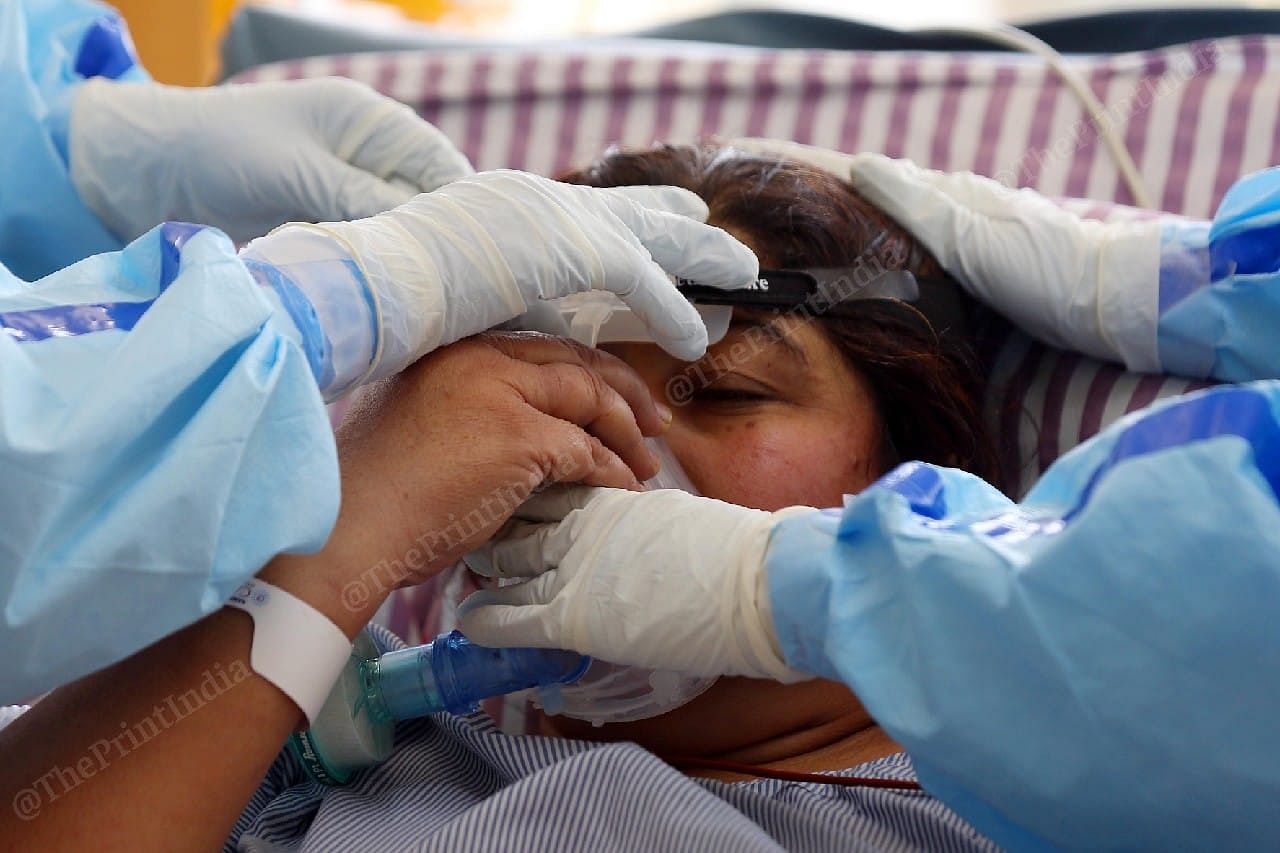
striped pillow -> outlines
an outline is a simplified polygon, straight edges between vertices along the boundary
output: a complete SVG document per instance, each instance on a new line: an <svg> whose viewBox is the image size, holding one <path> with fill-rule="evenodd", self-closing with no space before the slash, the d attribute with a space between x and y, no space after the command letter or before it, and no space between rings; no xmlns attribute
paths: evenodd
<svg viewBox="0 0 1280 853"><path fill-rule="evenodd" d="M341 75L361 80L406 103L442 128L480 168L511 167L551 174L588 161L610 143L645 145L655 140L692 141L709 136L773 136L841 150L876 150L936 168L973 170L1054 195L1101 200L1063 202L1068 209L1095 219L1141 214L1112 204L1129 201L1128 191L1074 96L1039 59L1010 54L727 49L654 44L572 52L527 49L392 53L314 58L265 66L239 75L238 81ZM1202 42L1139 53L1069 57L1103 103L1163 210L1206 218L1237 177L1280 161L1280 37L1253 36ZM1052 460L1125 412L1200 385L1179 379L1134 376L1074 355L1056 353L1014 334L998 361L989 412L1018 475L1009 488L1022 493Z"/></svg>

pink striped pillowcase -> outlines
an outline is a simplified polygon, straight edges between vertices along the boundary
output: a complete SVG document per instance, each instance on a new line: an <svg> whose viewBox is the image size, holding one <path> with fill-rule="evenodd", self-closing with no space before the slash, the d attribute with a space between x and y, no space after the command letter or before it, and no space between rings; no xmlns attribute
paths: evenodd
<svg viewBox="0 0 1280 853"><path fill-rule="evenodd" d="M649 46L573 53L550 50L416 52L325 57L266 66L241 74L239 81L339 75L361 80L416 109L455 140L479 168L511 167L551 174L588 161L606 146L746 135L784 138L841 150L878 150L936 168L973 170L1052 195L1100 200L1063 202L1070 210L1095 219L1134 214L1109 204L1131 199L1076 99L1050 70L1033 58L1004 54L951 54L701 49ZM1249 36L1128 54L1069 58L1104 104L1162 208L1185 215L1208 218L1232 181L1280 159L1280 37ZM1132 376L1076 356L1056 353L1014 335L1001 355L995 377L1006 393L988 406L1022 473L1016 487L1025 489L1053 458L1118 417L1155 399L1199 386L1180 379Z"/></svg>

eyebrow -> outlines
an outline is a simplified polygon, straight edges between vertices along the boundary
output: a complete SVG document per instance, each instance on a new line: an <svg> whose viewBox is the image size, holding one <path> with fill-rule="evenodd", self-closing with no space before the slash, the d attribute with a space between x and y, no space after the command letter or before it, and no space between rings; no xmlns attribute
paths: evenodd
<svg viewBox="0 0 1280 853"><path fill-rule="evenodd" d="M763 321L757 316L745 316L740 319L735 315L729 326L730 331L756 328L763 330L767 333L770 342L779 344L797 361L806 366L810 365L808 355L804 348L793 339L793 335L781 326L784 317L780 315L773 316Z"/></svg>

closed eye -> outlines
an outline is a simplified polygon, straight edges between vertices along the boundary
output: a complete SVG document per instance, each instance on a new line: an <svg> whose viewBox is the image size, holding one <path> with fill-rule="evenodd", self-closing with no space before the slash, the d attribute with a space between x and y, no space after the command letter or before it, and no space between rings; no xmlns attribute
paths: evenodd
<svg viewBox="0 0 1280 853"><path fill-rule="evenodd" d="M723 405L756 403L771 401L773 397L764 393L744 389L709 387L700 390L694 394L694 399L702 403L719 404Z"/></svg>

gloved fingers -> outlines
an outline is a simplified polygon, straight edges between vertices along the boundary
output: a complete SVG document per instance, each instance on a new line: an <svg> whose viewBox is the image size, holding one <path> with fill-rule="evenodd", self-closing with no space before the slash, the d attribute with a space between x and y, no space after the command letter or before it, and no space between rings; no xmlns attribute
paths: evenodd
<svg viewBox="0 0 1280 853"><path fill-rule="evenodd" d="M529 586L539 580L499 590L480 590L468 597L459 608L459 628L473 643L494 648L513 647L542 648L562 648L560 637L563 629L548 605L515 605L507 603L501 594Z"/></svg>
<svg viewBox="0 0 1280 853"><path fill-rule="evenodd" d="M1084 245L1089 242L1083 221L1032 190L1014 190L994 180L968 172L949 173L923 169L907 160L895 160L874 153L857 155L850 180L857 191L915 235L937 260L978 298L990 301L999 289L1018 279L1034 280L1062 275L1061 268L1072 263L1078 252L1058 252L1058 246Z"/></svg>
<svg viewBox="0 0 1280 853"><path fill-rule="evenodd" d="M925 213L917 206L923 203L945 205L981 215L993 220L1026 220L1028 209L1055 219L1064 215L1064 211L1047 198L1035 192L1015 189L990 178L967 171L947 172L922 168L910 160L890 158L882 154L864 153L851 158L850 183L865 198L908 226L913 214Z"/></svg>
<svg viewBox="0 0 1280 853"><path fill-rule="evenodd" d="M597 287L611 292L620 297L647 328L655 343L679 360L692 361L702 357L706 350L708 339L706 328L701 317L691 303L680 294L664 269L653 260L637 235L622 221L615 220L613 232L597 236L597 256L603 263L600 280L592 283ZM633 218L641 218L636 212L645 210L624 198L603 196L608 204L630 212ZM682 219L685 223L706 228L693 220Z"/></svg>
<svg viewBox="0 0 1280 853"><path fill-rule="evenodd" d="M636 372L616 356L566 338L537 334L504 333L488 335L490 342L509 357L537 365L562 364L575 365L586 369L597 375L624 399L643 435L656 435L664 431L666 423L659 414L652 392ZM543 306L560 318L560 312L543 302L537 302L535 306Z"/></svg>
<svg viewBox="0 0 1280 853"><path fill-rule="evenodd" d="M726 231L679 214L646 206L630 196L614 192L603 195L606 205L636 237L659 266L668 273L703 285L731 289L748 287L758 279L759 263L753 252ZM674 187L663 187L664 193L673 199L688 192Z"/></svg>
<svg viewBox="0 0 1280 853"><path fill-rule="evenodd" d="M495 565L493 557L494 544L510 537L518 538L532 534L535 528L541 526L522 521L513 517L504 524L492 538L464 556L463 561L471 571L478 575L488 578L497 578L527 576L535 576L542 571L528 571L520 575L507 575L503 573L503 567Z"/></svg>
<svg viewBox="0 0 1280 853"><path fill-rule="evenodd" d="M849 180L854 189L868 201L883 211L919 240L935 257L944 268L964 284L971 285L977 277L970 261L971 250L981 249L988 236L981 231L975 232L972 227L986 225L972 208L955 197L949 184L958 184L951 175L924 169L907 160L897 160L878 154L867 153L854 156Z"/></svg>
<svg viewBox="0 0 1280 853"><path fill-rule="evenodd" d="M748 286L758 278L759 264L753 252L726 232L685 217L644 207L621 194L601 195L608 207L639 243L634 253L622 252L606 259L604 287L621 297L648 328L656 343L673 356L685 360L695 360L705 353L707 342L706 328L694 307L675 289L667 273L711 286L734 288Z"/></svg>
<svg viewBox="0 0 1280 853"><path fill-rule="evenodd" d="M397 207L412 199L417 194L401 186L394 185L368 172L349 164L334 156L328 156L322 162L321 173L314 178L323 184L317 188L309 206L314 209L301 212L300 220L308 221L346 221L372 217Z"/></svg>
<svg viewBox="0 0 1280 853"><path fill-rule="evenodd" d="M344 144L351 147L338 153L353 165L388 181L402 181L417 192L429 192L457 179L474 173L474 169L468 160L441 131L421 118L410 108L391 99L379 97L379 102L373 105L351 130Z"/></svg>
<svg viewBox="0 0 1280 853"><path fill-rule="evenodd" d="M532 528L533 524L522 520L513 515L507 519L489 539L470 552L464 555L462 559L471 571L478 575L491 578L496 576L489 555L490 545L493 541L498 540L514 535L521 535L519 531ZM558 488L554 486L549 488Z"/></svg>
<svg viewBox="0 0 1280 853"><path fill-rule="evenodd" d="M493 578L535 577L560 566L572 544L571 524L539 524L517 521L506 527L496 536L467 557L467 562L477 573Z"/></svg>
<svg viewBox="0 0 1280 853"><path fill-rule="evenodd" d="M396 176L392 176L386 182L396 190L409 195L411 197L418 195L421 191L416 185Z"/></svg>
<svg viewBox="0 0 1280 853"><path fill-rule="evenodd" d="M512 371L516 386L530 405L549 416L584 428L624 462L640 481L657 473L660 464L647 446L633 410L625 398L598 373L582 365L553 362Z"/></svg>
<svg viewBox="0 0 1280 853"><path fill-rule="evenodd" d="M939 205L952 206L949 198L937 188L928 171L908 160L890 158L881 154L865 153L852 158L850 168L846 175L852 187L865 198L910 230L910 211L926 201L935 206Z"/></svg>
<svg viewBox="0 0 1280 853"><path fill-rule="evenodd" d="M761 157L770 157L795 161L828 171L844 179L849 177L853 160L855 156L837 151L791 141L765 138L735 138L728 143L734 148Z"/></svg>
<svg viewBox="0 0 1280 853"><path fill-rule="evenodd" d="M487 606L527 607L551 604L563 590L567 578L553 566L548 566L549 570L530 577L527 581L497 588L489 591L493 594L487 597Z"/></svg>
<svg viewBox="0 0 1280 853"><path fill-rule="evenodd" d="M606 270L603 286L620 297L645 325L654 342L674 357L686 361L695 361L705 354L708 341L708 335L703 320L691 303L677 291L674 284L657 264L647 258L641 250L637 250L631 262L630 275L621 269Z"/></svg>
<svg viewBox="0 0 1280 853"><path fill-rule="evenodd" d="M364 84L345 78L329 78L288 82L290 102L305 103L321 142L329 153L346 163L378 178L389 181L396 178L413 188L413 193L432 190L443 184L474 171L464 156L434 127L420 118L409 107L381 94Z"/></svg>
<svg viewBox="0 0 1280 853"><path fill-rule="evenodd" d="M629 185L616 187L602 188L600 192L607 195L614 195L631 201L649 209L676 214L705 223L709 216L709 208L703 199L696 194L683 188L663 185Z"/></svg>
<svg viewBox="0 0 1280 853"><path fill-rule="evenodd" d="M596 499L619 493L610 489L590 486L572 485L550 487L533 495L517 508L514 517L526 523L534 524L559 522L575 510L584 509Z"/></svg>
<svg viewBox="0 0 1280 853"><path fill-rule="evenodd" d="M972 193L960 186L954 175L921 168L911 161L869 152L850 154L788 141L757 138L740 138L731 141L733 146L760 156L789 159L828 171L848 181L857 192L916 236L942 261L945 247L939 243L951 239L955 214L968 205L961 202Z"/></svg>

